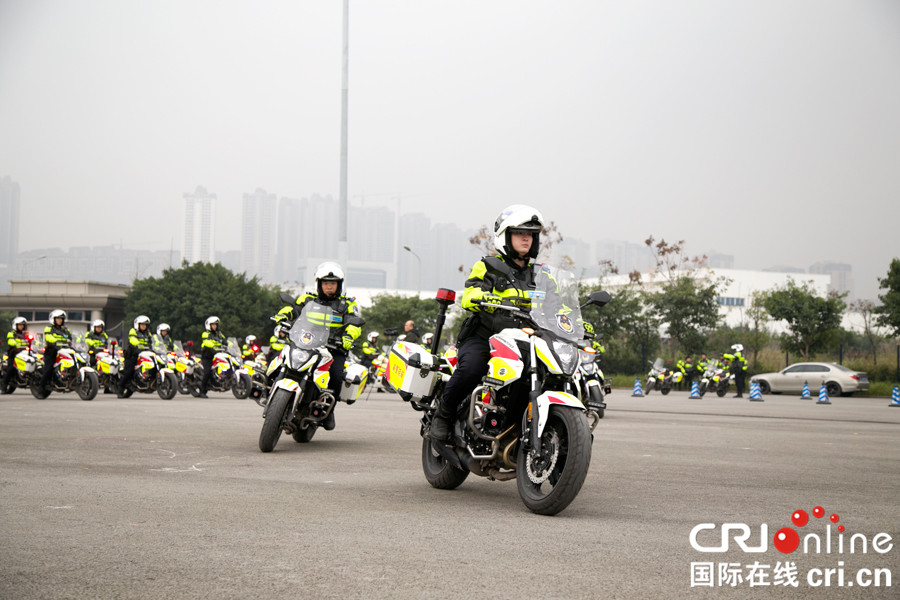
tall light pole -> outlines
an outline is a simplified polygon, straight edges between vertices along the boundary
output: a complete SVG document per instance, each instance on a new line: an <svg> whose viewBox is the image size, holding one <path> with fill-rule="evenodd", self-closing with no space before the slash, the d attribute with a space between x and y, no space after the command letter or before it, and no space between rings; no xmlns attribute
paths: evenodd
<svg viewBox="0 0 900 600"><path fill-rule="evenodd" d="M348 91L349 69L348 65L349 43L349 0L344 0L343 5L342 83L341 141L339 219L338 252L338 259L345 269L347 268L346 262L349 257L348 238L347 162L348 156Z"/></svg>
<svg viewBox="0 0 900 600"><path fill-rule="evenodd" d="M421 260L419 256L408 246L403 246L403 249L407 251L413 255L416 259L418 263L418 281L417 286L418 284L417 296L421 296Z"/></svg>

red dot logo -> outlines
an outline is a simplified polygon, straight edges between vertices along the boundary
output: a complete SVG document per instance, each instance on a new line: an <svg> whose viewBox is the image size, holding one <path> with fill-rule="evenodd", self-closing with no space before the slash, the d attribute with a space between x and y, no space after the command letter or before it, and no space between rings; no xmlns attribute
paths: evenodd
<svg viewBox="0 0 900 600"><path fill-rule="evenodd" d="M845 529L843 525L839 525L837 529L838 529L838 531L842 533Z"/></svg>
<svg viewBox="0 0 900 600"><path fill-rule="evenodd" d="M794 525L798 527L802 527L806 525L809 519L808 514L803 510L797 510L792 514L791 520Z"/></svg>
<svg viewBox="0 0 900 600"><path fill-rule="evenodd" d="M832 523L837 523L839 520L839 516L836 514L832 514L830 517L830 519Z"/></svg>
<svg viewBox="0 0 900 600"><path fill-rule="evenodd" d="M786 527L776 531L773 541L775 547L779 551L785 554L791 553L799 547L799 535L792 528Z"/></svg>
<svg viewBox="0 0 900 600"><path fill-rule="evenodd" d="M825 513L824 509L820 506L816 506L815 508L814 506L813 513L814 517L818 518L822 518L823 517Z"/></svg>

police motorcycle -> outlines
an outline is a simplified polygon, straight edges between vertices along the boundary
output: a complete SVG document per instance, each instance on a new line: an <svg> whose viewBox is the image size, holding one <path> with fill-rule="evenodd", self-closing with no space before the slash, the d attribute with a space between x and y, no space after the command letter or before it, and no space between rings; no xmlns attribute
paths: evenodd
<svg viewBox="0 0 900 600"><path fill-rule="evenodd" d="M185 395L189 394L195 396L199 395L199 387L202 376L202 367L199 363L193 356L191 350L187 349L182 341L178 340L173 342L173 349L167 352L168 364L168 368L172 369L175 375L177 383L177 390L179 394ZM188 348L192 348L192 342L188 342Z"/></svg>
<svg viewBox="0 0 900 600"><path fill-rule="evenodd" d="M157 334L153 334L151 338L151 349L139 352L133 378L129 383L127 389L123 391L126 397L130 397L134 392L149 393L156 392L161 399L168 400L172 399L178 391L178 385L175 371L169 367L168 350L161 337Z"/></svg>
<svg viewBox="0 0 900 600"><path fill-rule="evenodd" d="M258 403L261 398L266 397L267 379L265 374L267 367L264 355L259 346L254 343L253 350L256 356L246 359L242 358L242 364L236 372L236 378L232 390L233 395L240 400L249 397Z"/></svg>
<svg viewBox="0 0 900 600"><path fill-rule="evenodd" d="M599 352L589 345L579 349L580 363L575 375L575 379L578 385L579 397L587 408L587 414L592 432L600 421L604 416L606 407L605 398L611 391L611 386L605 381L603 373L599 365Z"/></svg>
<svg viewBox="0 0 900 600"><path fill-rule="evenodd" d="M38 350L43 344L35 338L35 334L28 333L26 337L28 344L25 348L16 354L14 361L12 365L8 365L8 358L4 355L4 364L5 368L15 368L15 373L10 382L8 392L11 393L17 388L30 388L33 382L35 383L39 382L41 373L42 358ZM0 376L5 377L5 369Z"/></svg>
<svg viewBox="0 0 900 600"><path fill-rule="evenodd" d="M267 397L256 402L262 405L264 422L259 438L259 447L262 452L272 452L282 433L290 434L297 443L307 443L312 440L320 424L334 408L336 400L329 388L330 376L329 370L334 359L331 350L336 348L329 340L330 330L327 324L341 318L331 308L314 301L308 301L289 329L287 342L279 354L268 364L267 377L272 383ZM359 364L351 364L345 370L343 400L350 405L358 399L367 381L367 369ZM365 322L359 317L351 314L347 318L348 324L360 326ZM296 299L283 293L282 300L292 305Z"/></svg>
<svg viewBox="0 0 900 600"><path fill-rule="evenodd" d="M117 341L114 339L110 339L107 345L98 349L95 356L95 369L98 375L99 386L105 389L116 389L122 365L122 361L117 351Z"/></svg>
<svg viewBox="0 0 900 600"><path fill-rule="evenodd" d="M713 358L707 363L707 368L698 386L701 397L708 391L714 391L718 397L724 397L727 393L731 383L735 376L729 372L727 365L723 365Z"/></svg>
<svg viewBox="0 0 900 600"><path fill-rule="evenodd" d="M226 341L225 350L216 352L213 357L212 372L208 386L208 391L223 392L232 391L239 377L238 371L243 366L240 347L235 337L228 337ZM200 376L196 377L196 386L190 391L194 395L198 395L202 374L202 367L197 371Z"/></svg>
<svg viewBox="0 0 900 600"><path fill-rule="evenodd" d="M54 392L68 392L75 391L82 400L89 401L95 398L99 389L99 379L97 373L90 365L87 345L84 338L84 333L73 336L72 341L59 343L59 349L53 365L44 364L37 369L36 373L42 373L45 368L53 368L53 373L49 380L49 390L47 394ZM31 379L31 392L37 398L45 398L40 383L40 375Z"/></svg>
<svg viewBox="0 0 900 600"><path fill-rule="evenodd" d="M647 381L645 387L648 393L655 388L660 391L663 395L667 395L675 384L679 383L683 379L683 374L679 371L666 368L662 358L657 358L652 365L647 377Z"/></svg>
<svg viewBox="0 0 900 600"><path fill-rule="evenodd" d="M575 377L581 358L578 350L584 347L584 331L578 299L577 281L572 273L541 267L535 278L536 289L530 292L530 299L517 298L481 303L482 307L506 311L521 327L505 329L489 338L490 356L487 375L460 407L453 423L451 441L434 440L430 434L432 421L449 375L449 357L443 361L435 353L448 306L454 302L455 292L444 289L438 291L440 312L431 349L399 341L391 349L389 375L393 386L413 408L424 413L421 422L423 472L427 481L437 489L455 489L472 473L493 480L516 480L519 495L526 507L537 514L553 515L563 510L577 496L590 466L592 435ZM603 306L611 299L606 291L593 292L585 305ZM503 273L508 267L498 260L485 259L488 268Z"/></svg>

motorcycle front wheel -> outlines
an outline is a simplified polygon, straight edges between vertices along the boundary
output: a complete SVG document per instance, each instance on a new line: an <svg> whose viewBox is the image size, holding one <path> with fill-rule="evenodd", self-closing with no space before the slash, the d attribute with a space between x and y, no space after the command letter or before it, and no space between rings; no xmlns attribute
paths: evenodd
<svg viewBox="0 0 900 600"><path fill-rule="evenodd" d="M232 392L234 396L239 399L245 399L248 397L252 384L250 376L245 373L240 373L232 386Z"/></svg>
<svg viewBox="0 0 900 600"><path fill-rule="evenodd" d="M177 391L177 381L173 373L165 373L163 380L158 384L157 392L160 398L166 400L171 400L175 395Z"/></svg>
<svg viewBox="0 0 900 600"><path fill-rule="evenodd" d="M93 400L96 396L99 390L99 379L96 373L90 372L85 374L84 379L78 386L76 390L77 394L82 400L87 401Z"/></svg>
<svg viewBox="0 0 900 600"><path fill-rule="evenodd" d="M726 395L727 391L727 386L719 386L716 391L717 396L719 397L723 397Z"/></svg>
<svg viewBox="0 0 900 600"><path fill-rule="evenodd" d="M292 393L284 389L278 389L269 402L267 408L264 422L259 439L259 447L262 452L271 452L275 447L281 435L285 418L291 403Z"/></svg>
<svg viewBox="0 0 900 600"><path fill-rule="evenodd" d="M594 386L590 386L590 392L591 402L596 406L603 403L603 395L599 388ZM605 409L601 408L594 408L595 411L600 419L604 418Z"/></svg>
<svg viewBox="0 0 900 600"><path fill-rule="evenodd" d="M588 473L591 455L591 431L584 413L571 408L551 407L547 423L541 436L541 453L539 457L533 449L525 449L524 444L520 444L517 460L517 486L520 497L528 509L538 514L555 515L567 507L578 494Z"/></svg>
<svg viewBox="0 0 900 600"><path fill-rule="evenodd" d="M452 465L444 459L434 447L431 437L423 437L422 458L423 472L429 484L438 489L454 489L463 483L469 475L469 471L460 469Z"/></svg>
<svg viewBox="0 0 900 600"><path fill-rule="evenodd" d="M667 387L662 387L660 390L660 391L662 395L666 395L670 392L671 388Z"/></svg>

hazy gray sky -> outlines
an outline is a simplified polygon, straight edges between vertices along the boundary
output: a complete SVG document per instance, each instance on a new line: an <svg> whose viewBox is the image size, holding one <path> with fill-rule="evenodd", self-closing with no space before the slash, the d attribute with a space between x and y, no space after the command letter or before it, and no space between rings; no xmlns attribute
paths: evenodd
<svg viewBox="0 0 900 600"><path fill-rule="evenodd" d="M403 210L473 229L493 219L499 208L516 201L536 205L568 236L642 241L647 235L685 241L694 254L714 249L735 255L738 269L787 264L804 267L823 259L852 263L858 295L872 296L892 257L900 255L900 3L895 0L701 1L350 0L350 198L376 204L401 199ZM239 249L240 197L260 187L281 196L339 193L341 2L317 0L0 0L0 173L20 182L24 207L22 248L123 242L127 247L162 249L180 245L182 194L202 185L219 196L219 249Z"/></svg>

